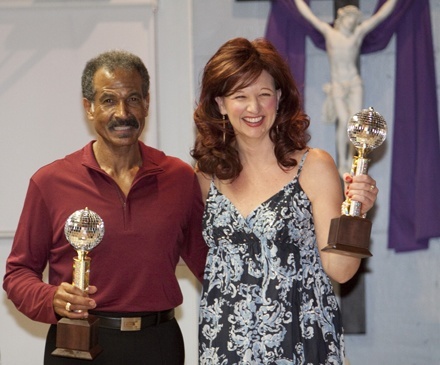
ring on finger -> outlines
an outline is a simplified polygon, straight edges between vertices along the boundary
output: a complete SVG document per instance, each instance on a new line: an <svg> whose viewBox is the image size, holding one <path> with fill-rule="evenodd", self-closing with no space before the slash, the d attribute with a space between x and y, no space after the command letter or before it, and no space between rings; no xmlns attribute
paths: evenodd
<svg viewBox="0 0 440 365"><path fill-rule="evenodd" d="M70 312L71 310L71 303L69 302L67 302L65 308L66 311Z"/></svg>
<svg viewBox="0 0 440 365"><path fill-rule="evenodd" d="M373 191L375 189L375 185L371 185L370 187L370 191Z"/></svg>

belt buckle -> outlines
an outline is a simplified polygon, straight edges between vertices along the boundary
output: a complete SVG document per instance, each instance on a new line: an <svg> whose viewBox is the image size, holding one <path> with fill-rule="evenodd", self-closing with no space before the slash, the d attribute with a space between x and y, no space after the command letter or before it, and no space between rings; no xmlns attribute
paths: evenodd
<svg viewBox="0 0 440 365"><path fill-rule="evenodd" d="M123 331L140 331L141 329L141 317L122 317L121 320L121 325L120 330Z"/></svg>

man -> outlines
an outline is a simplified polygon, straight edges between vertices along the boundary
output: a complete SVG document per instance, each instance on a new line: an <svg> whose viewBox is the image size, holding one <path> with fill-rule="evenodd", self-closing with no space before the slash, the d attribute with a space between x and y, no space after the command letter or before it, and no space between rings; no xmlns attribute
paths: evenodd
<svg viewBox="0 0 440 365"><path fill-rule="evenodd" d="M329 121L338 120L336 140L337 144L337 161L340 173L350 170L353 156L352 145L347 140L347 123L351 117L363 108L363 84L357 64L361 46L366 35L374 29L390 15L398 0L388 0L368 19L361 21L361 13L357 7L350 5L340 8L337 13L334 27L315 16L304 0L294 0L298 10L307 21L325 37L327 55L329 60L331 81L330 85L326 85L325 90L328 94L325 111L326 116Z"/></svg>
<svg viewBox="0 0 440 365"><path fill-rule="evenodd" d="M96 132L96 139L81 149L40 169L32 176L6 269L3 286L16 307L31 319L51 324L46 342L45 364L90 364L90 361L51 356L55 348L56 324L60 318L82 319L93 313L101 318L99 332L99 343L103 350L92 362L98 364L184 364L184 349L182 335L174 316L174 308L182 303L182 295L174 272L180 256L200 281L203 274L207 248L202 238L201 229L203 206L198 183L192 168L178 159L145 145L139 138L144 128L149 106L149 74L143 62L136 56L124 51L110 51L97 56L86 64L82 77L83 104L88 119ZM72 285L72 265L75 252L64 235L64 226L67 218L76 211L87 208L101 216L105 226L105 233L101 243L89 253L92 259L89 289L84 292ZM121 317L141 317L139 331L121 332ZM49 283L42 283L42 274L49 262Z"/></svg>

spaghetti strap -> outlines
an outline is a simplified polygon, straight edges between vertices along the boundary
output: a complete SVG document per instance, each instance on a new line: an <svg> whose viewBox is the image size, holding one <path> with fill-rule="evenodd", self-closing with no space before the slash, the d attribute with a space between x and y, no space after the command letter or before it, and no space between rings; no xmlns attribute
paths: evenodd
<svg viewBox="0 0 440 365"><path fill-rule="evenodd" d="M306 158L310 150L309 148L308 148L303 155L300 162L297 174L297 176L295 177L299 178L301 172Z"/></svg>

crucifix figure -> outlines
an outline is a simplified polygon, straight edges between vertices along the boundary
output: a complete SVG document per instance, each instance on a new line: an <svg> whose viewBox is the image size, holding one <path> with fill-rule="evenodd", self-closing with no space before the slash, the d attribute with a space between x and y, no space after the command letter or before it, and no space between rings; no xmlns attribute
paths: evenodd
<svg viewBox="0 0 440 365"><path fill-rule="evenodd" d="M362 43L366 35L375 28L390 15L398 0L388 0L369 18L362 20L362 14L357 6L351 5L345 5L339 8L336 13L336 18L333 26L318 18L311 10L307 3L303 0L294 0L299 12L317 30L322 34L325 39L326 49L329 61L331 82L326 89L328 96L326 104L327 118L337 122L336 140L337 152L337 162L340 174L351 170L353 148L347 137L347 123L351 117L363 108L363 85L358 66L358 60Z"/></svg>

